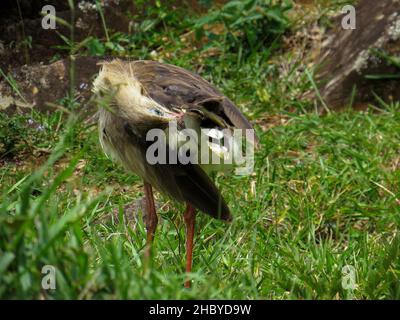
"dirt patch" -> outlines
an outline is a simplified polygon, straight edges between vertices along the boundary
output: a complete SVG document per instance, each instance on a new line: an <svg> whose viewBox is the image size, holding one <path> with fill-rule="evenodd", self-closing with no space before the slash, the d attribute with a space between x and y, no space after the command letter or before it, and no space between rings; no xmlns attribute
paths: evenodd
<svg viewBox="0 0 400 320"><path fill-rule="evenodd" d="M41 111L50 111L49 103L55 103L67 95L71 86L69 49L64 41L71 38L71 29L57 21L55 30L42 28L42 18L41 11L44 5L52 4L56 10L56 16L69 23L73 22L74 30L73 39L76 44L90 37L105 38L105 32L103 22L94 1L75 1L75 8L72 12L66 0L2 0L0 14L0 69L8 76L8 80L0 76L0 109L8 113L23 112L33 107ZM138 21L133 21L133 17L141 17L148 8L153 5L155 1L150 1L140 7L136 7L134 1L126 0L102 0L101 3L107 29L110 34L115 31L129 34L133 33ZM103 57L88 57L76 56L75 61L75 74L74 79L76 100L85 105L89 97L92 78L100 70L96 64L99 60L110 59ZM185 6L196 12L207 10L196 1L178 1L171 1L171 6ZM15 86L10 83L15 81Z"/></svg>
<svg viewBox="0 0 400 320"><path fill-rule="evenodd" d="M3 70L7 71L17 66L21 66L26 64L43 63L48 63L50 59L54 60L64 57L68 54L68 48L60 48L67 45L62 37L71 38L71 32L69 28L61 23L56 22L56 29L44 29L42 26L41 8L46 4L51 3L55 8L57 17L69 23L74 22L74 40L77 42L81 41L90 36L103 37L104 31L100 15L95 7L81 5L85 1L80 1L74 12L71 12L66 1L41 1L37 0L32 2L24 1L21 2L21 16L16 7L16 1L3 3L4 12L8 12L10 15L3 15L0 19L0 32L1 36L0 55L0 66ZM104 10L105 21L107 26L110 30L115 30L128 33L130 22L126 14L128 12L135 12L136 8L129 8L129 3L126 1L107 1Z"/></svg>

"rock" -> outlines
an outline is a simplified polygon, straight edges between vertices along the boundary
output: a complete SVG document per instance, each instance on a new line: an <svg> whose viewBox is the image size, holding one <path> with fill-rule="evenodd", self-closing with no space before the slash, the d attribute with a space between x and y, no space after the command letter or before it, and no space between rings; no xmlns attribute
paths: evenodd
<svg viewBox="0 0 400 320"><path fill-rule="evenodd" d="M400 0L391 0L379 1L361 0L356 7L356 29L346 30L342 28L342 19L344 15L337 17L334 22L334 28L330 30L319 60L321 67L317 74L319 89L324 100L328 107L334 109L340 109L346 107L353 100L353 107L364 107L369 103L376 103L375 94L387 102L400 99L400 77L393 79L371 79L371 75L400 75L400 68L388 63L387 60L376 54L375 50L400 58Z"/></svg>
<svg viewBox="0 0 400 320"><path fill-rule="evenodd" d="M57 103L57 100L64 98L69 93L70 83L70 63L69 59L63 59L48 65L38 64L13 69L9 74L16 82L20 95L10 85L5 79L0 79L0 109L10 112L22 112L35 106L40 111L47 111L53 109L48 103ZM97 63L106 58L84 57L76 57L74 62L75 66L75 91L77 99L84 106L91 95L91 83L94 76L99 70Z"/></svg>

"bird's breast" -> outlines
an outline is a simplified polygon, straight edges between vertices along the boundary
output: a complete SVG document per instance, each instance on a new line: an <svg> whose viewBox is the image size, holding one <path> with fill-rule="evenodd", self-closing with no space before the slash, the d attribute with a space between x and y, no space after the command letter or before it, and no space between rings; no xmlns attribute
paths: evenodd
<svg viewBox="0 0 400 320"><path fill-rule="evenodd" d="M99 118L99 139L103 150L107 156L116 162L120 163L125 169L134 173L143 178L146 177L145 151L142 146L133 139L129 135L126 131L125 124L123 120L107 111L103 110L102 111Z"/></svg>

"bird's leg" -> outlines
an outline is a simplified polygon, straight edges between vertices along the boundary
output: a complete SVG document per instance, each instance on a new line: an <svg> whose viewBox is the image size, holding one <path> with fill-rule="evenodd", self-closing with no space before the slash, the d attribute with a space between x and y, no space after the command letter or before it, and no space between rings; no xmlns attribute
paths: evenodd
<svg viewBox="0 0 400 320"><path fill-rule="evenodd" d="M146 202L146 212L147 210L146 224L147 234L146 249L145 253L146 257L149 257L151 253L151 248L155 233L156 228L157 226L158 220L156 212L152 187L149 183L145 182L144 183L144 187Z"/></svg>
<svg viewBox="0 0 400 320"><path fill-rule="evenodd" d="M196 214L195 209L192 205L188 204L186 210L184 214L184 219L186 226L186 251L187 255L186 266L186 273L190 273L192 269L193 244L194 236L195 222L195 218ZM185 282L185 286L186 288L190 288L191 284L191 280L186 280Z"/></svg>

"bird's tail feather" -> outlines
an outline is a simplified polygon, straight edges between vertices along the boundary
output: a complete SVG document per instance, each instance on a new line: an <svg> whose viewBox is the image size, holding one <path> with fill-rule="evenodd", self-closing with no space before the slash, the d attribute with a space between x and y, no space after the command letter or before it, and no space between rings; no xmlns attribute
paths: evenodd
<svg viewBox="0 0 400 320"><path fill-rule="evenodd" d="M199 167L194 165L186 166L186 169L183 174L175 176L177 185L184 200L205 213L215 218L227 221L231 221L232 217L229 209L225 201L216 186L204 171Z"/></svg>

